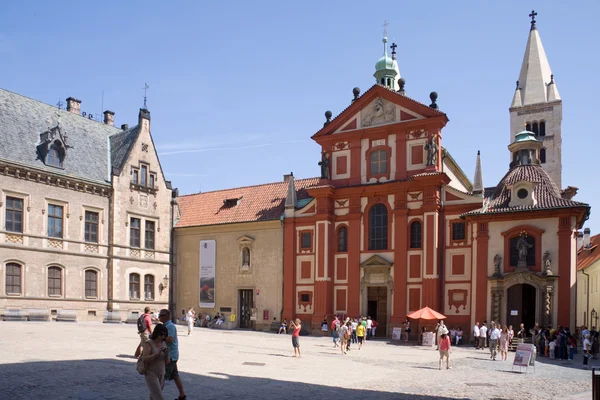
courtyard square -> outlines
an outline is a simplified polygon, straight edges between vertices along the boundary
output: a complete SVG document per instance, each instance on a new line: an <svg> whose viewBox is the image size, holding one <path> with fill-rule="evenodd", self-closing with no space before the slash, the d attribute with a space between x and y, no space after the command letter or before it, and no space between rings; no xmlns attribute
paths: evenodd
<svg viewBox="0 0 600 400"><path fill-rule="evenodd" d="M535 368L524 374L510 373L514 354L510 352L508 361L490 361L489 352L468 347L453 347L451 370L438 370L438 353L435 349L399 344L385 340L368 341L360 352L355 344L345 357L326 337L301 337L302 358L294 359L290 336L262 332L214 330L197 327L191 337L186 337L187 327L178 326L180 357L178 364L188 399L281 399L290 397L320 399L514 399L591 398L591 372L582 369L581 354L572 363L538 358ZM137 373L132 355L139 340L134 325L121 324L34 322L1 322L0 392L5 399L142 399L149 397L143 377ZM174 382L167 382L164 392L166 399L178 397ZM591 367L599 366L600 361L592 360Z"/></svg>

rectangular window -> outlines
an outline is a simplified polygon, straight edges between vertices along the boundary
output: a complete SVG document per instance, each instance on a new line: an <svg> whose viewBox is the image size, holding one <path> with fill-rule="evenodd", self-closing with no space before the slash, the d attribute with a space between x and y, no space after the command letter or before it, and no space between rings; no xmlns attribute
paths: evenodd
<svg viewBox="0 0 600 400"><path fill-rule="evenodd" d="M49 267L48 270L48 296L62 296L62 272L61 268L57 267Z"/></svg>
<svg viewBox="0 0 600 400"><path fill-rule="evenodd" d="M149 186L150 188L154 188L156 183L156 176L154 174L150 174L149 177Z"/></svg>
<svg viewBox="0 0 600 400"><path fill-rule="evenodd" d="M133 247L139 248L140 246L140 219L136 218L131 218L130 223L130 246Z"/></svg>
<svg viewBox="0 0 600 400"><path fill-rule="evenodd" d="M63 238L63 208L64 207L50 204L48 206L48 236L55 238Z"/></svg>
<svg viewBox="0 0 600 400"><path fill-rule="evenodd" d="M130 299L135 300L139 300L140 282L140 275L134 273L129 275L129 295Z"/></svg>
<svg viewBox="0 0 600 400"><path fill-rule="evenodd" d="M309 232L303 232L301 235L301 248L304 249L310 249L312 246L312 234Z"/></svg>
<svg viewBox="0 0 600 400"><path fill-rule="evenodd" d="M7 195L6 200L6 230L10 232L14 232L23 233L23 200L18 198L8 197Z"/></svg>
<svg viewBox="0 0 600 400"><path fill-rule="evenodd" d="M87 242L98 243L98 225L99 215L97 212L85 211L85 219L84 236L84 240Z"/></svg>
<svg viewBox="0 0 600 400"><path fill-rule="evenodd" d="M301 294L301 302L310 302L310 294L303 294L305 293Z"/></svg>
<svg viewBox="0 0 600 400"><path fill-rule="evenodd" d="M97 298L97 280L98 272L91 270L86 270L85 273L85 294L86 298Z"/></svg>
<svg viewBox="0 0 600 400"><path fill-rule="evenodd" d="M13 263L8 263L10 264L6 264L6 281L5 286L6 294L21 294L21 265Z"/></svg>
<svg viewBox="0 0 600 400"><path fill-rule="evenodd" d="M144 278L144 282L145 300L154 300L154 276L152 275L145 275Z"/></svg>
<svg viewBox="0 0 600 400"><path fill-rule="evenodd" d="M138 184L139 182L139 171L136 169L132 169L132 181L134 184Z"/></svg>
<svg viewBox="0 0 600 400"><path fill-rule="evenodd" d="M155 222L151 221L146 221L145 226L145 249L155 249Z"/></svg>
<svg viewBox="0 0 600 400"><path fill-rule="evenodd" d="M461 222L455 222L457 223L452 223L452 240L458 241L459 240L465 240L466 235L465 228L465 223Z"/></svg>
<svg viewBox="0 0 600 400"><path fill-rule="evenodd" d="M140 185L142 186L146 186L147 184L147 166L143 165L141 166L140 179Z"/></svg>

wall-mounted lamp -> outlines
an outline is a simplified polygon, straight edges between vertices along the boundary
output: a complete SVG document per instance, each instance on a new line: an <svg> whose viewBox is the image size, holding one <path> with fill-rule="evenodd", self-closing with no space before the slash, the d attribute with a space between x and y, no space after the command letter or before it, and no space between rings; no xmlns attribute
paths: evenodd
<svg viewBox="0 0 600 400"><path fill-rule="evenodd" d="M158 286L160 294L162 295L163 290L164 290L168 287L169 279L169 278L166 274L162 282Z"/></svg>

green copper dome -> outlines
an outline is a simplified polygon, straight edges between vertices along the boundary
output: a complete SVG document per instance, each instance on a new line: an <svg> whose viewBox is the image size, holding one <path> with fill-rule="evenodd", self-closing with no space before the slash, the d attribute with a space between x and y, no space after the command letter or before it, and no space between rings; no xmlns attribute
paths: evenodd
<svg viewBox="0 0 600 400"><path fill-rule="evenodd" d="M535 133L525 130L516 134L514 143L520 143L524 142L531 141L537 142L538 141L535 137Z"/></svg>
<svg viewBox="0 0 600 400"><path fill-rule="evenodd" d="M390 57L389 56L388 57L386 43L387 45L387 37L384 37L382 41L383 41L384 47L384 54L377 62L375 67L377 72L378 71L389 69L394 69L394 60Z"/></svg>

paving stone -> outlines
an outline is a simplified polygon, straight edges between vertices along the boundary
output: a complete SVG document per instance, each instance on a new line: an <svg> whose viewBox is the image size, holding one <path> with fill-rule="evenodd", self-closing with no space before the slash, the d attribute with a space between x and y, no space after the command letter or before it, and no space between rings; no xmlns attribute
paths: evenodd
<svg viewBox="0 0 600 400"><path fill-rule="evenodd" d="M178 326L180 338L180 358L178 365L189 399L248 399L273 400L295 396L314 399L342 398L346 400L439 399L514 399L591 398L591 370L583 370L580 354L566 366L559 361L538 358L535 367L522 374L510 372L514 353L509 353L509 361L490 361L488 352L469 348L453 348L451 370L438 370L438 352L433 348L400 345L381 340L368 341L360 351L355 344L347 355L342 355L327 337L301 337L302 358L294 358L290 335L246 331L231 331L225 336L222 331L197 328L191 337L184 336L187 328ZM0 322L3 350L0 359L0 397L10 399L83 399L87 400L146 399L148 395L143 377L135 371L135 360L132 356L139 340L135 325L82 322L76 324L16 322ZM165 388L165 399L178 397L175 385L170 381ZM600 366L600 361L592 360L590 368Z"/></svg>

